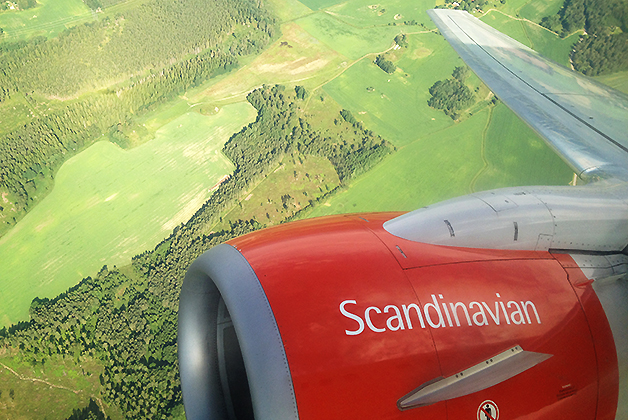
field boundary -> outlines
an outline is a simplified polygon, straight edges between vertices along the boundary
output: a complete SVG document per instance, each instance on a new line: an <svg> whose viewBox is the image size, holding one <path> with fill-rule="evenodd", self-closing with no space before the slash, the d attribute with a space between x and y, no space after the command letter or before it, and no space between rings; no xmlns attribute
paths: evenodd
<svg viewBox="0 0 628 420"><path fill-rule="evenodd" d="M488 106L489 113L485 127L482 133L481 153L481 157L483 162L483 166L474 176L471 181L469 185L470 192L476 192L476 184L479 178L486 170L490 166L488 161L486 158L486 140L489 129L492 121L494 106Z"/></svg>
<svg viewBox="0 0 628 420"><path fill-rule="evenodd" d="M52 388L60 389L72 392L76 395L83 393L83 390L74 390L68 387L61 385L57 385L42 379L37 378L33 378L27 377L18 373L14 370L6 365L0 361L0 365L8 371L12 373L20 380L25 381L29 381L35 383L42 383ZM88 395L95 400L98 404L103 414L107 417L105 410L104 405L101 399L97 397L92 394Z"/></svg>

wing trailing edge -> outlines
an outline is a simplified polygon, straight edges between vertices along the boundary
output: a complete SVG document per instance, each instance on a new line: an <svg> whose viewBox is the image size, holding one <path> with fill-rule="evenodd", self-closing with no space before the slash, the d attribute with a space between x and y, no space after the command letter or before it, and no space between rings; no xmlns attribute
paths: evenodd
<svg viewBox="0 0 628 420"><path fill-rule="evenodd" d="M589 181L601 178L615 178L628 181L628 97L543 57L533 50L503 34L466 12L444 9L434 9L427 12L446 39L461 57L486 85L512 110L543 138L574 170L582 178Z"/></svg>

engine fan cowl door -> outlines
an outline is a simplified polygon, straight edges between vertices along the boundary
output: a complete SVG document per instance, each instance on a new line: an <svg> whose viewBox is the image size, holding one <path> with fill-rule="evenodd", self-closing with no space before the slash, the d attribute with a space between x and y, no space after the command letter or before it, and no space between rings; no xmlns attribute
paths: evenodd
<svg viewBox="0 0 628 420"><path fill-rule="evenodd" d="M538 360L538 364L526 366L524 371L511 377L505 375L501 382L479 391L447 401L448 419L471 418L469 413L478 411L479 418L492 418L479 410L484 401L489 413L499 410L499 418L518 419L594 419L596 415L597 395L597 377L595 351L586 318L562 267L548 255L548 259L484 261L444 265L405 270L424 309L423 315L432 333L444 376L448 378L480 363L489 364L494 356L516 347L533 354L548 355Z"/></svg>
<svg viewBox="0 0 628 420"><path fill-rule="evenodd" d="M415 292L395 258L388 249L365 225L389 219L385 214L359 218L354 216L311 220L267 231L264 237L248 237L230 242L240 250L255 272L267 296L283 341L293 383L300 419L392 419L417 418L446 419L446 403L425 406L414 413L398 410L397 399L414 386L417 379L425 381L442 375L430 332L417 326L409 327L405 321L404 308L416 302Z"/></svg>

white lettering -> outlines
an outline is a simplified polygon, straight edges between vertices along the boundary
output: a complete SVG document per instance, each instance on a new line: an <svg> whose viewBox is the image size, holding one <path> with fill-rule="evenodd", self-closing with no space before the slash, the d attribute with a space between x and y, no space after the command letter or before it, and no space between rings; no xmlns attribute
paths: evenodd
<svg viewBox="0 0 628 420"><path fill-rule="evenodd" d="M429 303L425 304L424 309L425 318L428 324L433 328L445 327L444 319L441 312L435 295L431 295L434 303ZM436 324L432 321L429 309L432 308L437 312L439 322Z"/></svg>
<svg viewBox="0 0 628 420"><path fill-rule="evenodd" d="M340 305L340 311L344 316L357 322L358 322L359 328L354 331L345 330L346 335L358 335L364 331L364 323L362 319L358 316L347 311L344 307L348 304L357 304L356 300L344 300Z"/></svg>
<svg viewBox="0 0 628 420"><path fill-rule="evenodd" d="M532 301L526 301L525 303L521 300L521 304L525 313L528 323L531 324L530 315L529 317L528 310L528 306L530 306L534 311L538 324L542 324L536 308Z"/></svg>
<svg viewBox="0 0 628 420"><path fill-rule="evenodd" d="M453 326L450 315L448 311L446 303L441 303L442 306L449 325L449 327L453 327ZM441 294L439 294L439 298L442 299L443 299L443 295Z"/></svg>
<svg viewBox="0 0 628 420"><path fill-rule="evenodd" d="M435 329L448 327L459 327L466 321L468 326L511 325L521 325L532 324L532 320L536 319L537 323L541 324L540 315L533 301L505 301L498 300L494 302L474 301L467 304L463 302L447 302L442 294L431 294L431 301L422 306L416 303L398 305L390 304L383 307L383 312L378 306L368 306L364 312L364 318L347 310L347 305L357 305L357 300L344 300L339 307L341 314L351 320L357 322L357 330L345 330L345 335L358 335L365 331L366 327L374 332L396 331L414 328L411 315L412 309L416 314L421 328L426 329L426 324ZM377 314L391 314L373 317L373 311ZM380 328L373 323L383 324L385 318L385 324ZM500 293L495 293L497 298L501 298ZM491 325L489 319L494 322Z"/></svg>
<svg viewBox="0 0 628 420"><path fill-rule="evenodd" d="M462 302L458 302L454 304L450 303L451 310L452 312L457 326L461 326L459 320L457 313L457 308L460 307L462 308L466 317L468 324L468 326L472 326L470 318L466 307Z"/></svg>
<svg viewBox="0 0 628 420"><path fill-rule="evenodd" d="M482 303L495 323L498 325L500 324L499 313L498 304L499 303L495 302L495 313L492 312L488 305L484 302L482 302Z"/></svg>
<svg viewBox="0 0 628 420"><path fill-rule="evenodd" d="M365 319L368 326L372 331L377 332L383 332L386 330L383 328L378 328L374 326L370 318L370 313L373 309L377 314L381 313L381 311L378 307L370 306L372 307L368 307L365 311Z"/></svg>
<svg viewBox="0 0 628 420"><path fill-rule="evenodd" d="M406 321L407 326L408 324L408 329L413 329L412 323L410 319L410 309L415 309L416 312L420 322L421 328L426 328L425 325L424 321L422 317L421 310L416 304L411 304L407 306L406 305L402 305L402 309L404 313Z"/></svg>
<svg viewBox="0 0 628 420"><path fill-rule="evenodd" d="M384 313L388 313L390 308L394 309L396 315L392 316L387 319L387 327L392 331L396 331L400 329L404 331L405 327L402 320L400 311L399 310L396 306L392 305L387 305L384 309ZM397 325L393 327L392 322L393 320L397 320Z"/></svg>
<svg viewBox="0 0 628 420"><path fill-rule="evenodd" d="M511 306L515 306L516 310L511 313L510 316L513 323L517 325L524 324L525 324L525 321L522 314L521 309L518 303L514 301L509 301L507 304L508 308L511 308ZM517 319L515 319L515 315L517 315L520 317Z"/></svg>
<svg viewBox="0 0 628 420"><path fill-rule="evenodd" d="M472 317L474 322L477 326L489 325L488 322L486 315L482 306L479 302L474 302L469 303L469 309L471 309L474 305L478 307L479 311L475 313ZM478 315L482 315L483 321L481 322L478 321Z"/></svg>

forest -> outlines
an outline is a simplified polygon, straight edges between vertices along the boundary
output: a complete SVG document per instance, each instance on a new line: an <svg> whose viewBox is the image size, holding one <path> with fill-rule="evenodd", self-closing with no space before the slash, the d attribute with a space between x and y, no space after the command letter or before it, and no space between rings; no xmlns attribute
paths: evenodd
<svg viewBox="0 0 628 420"><path fill-rule="evenodd" d="M90 358L98 359L104 367L99 379L105 400L120 407L127 418L161 418L182 402L176 357L176 328L179 292L186 269L199 255L215 245L264 226L254 219L232 221L229 228L215 232L210 231L224 210L235 204L247 194L251 185L267 176L287 154L312 154L326 157L331 161L343 183L367 170L393 150L393 146L380 137L363 128L361 122L347 123L339 114L337 124L344 125L346 136L332 137L320 129L315 129L298 110L298 90L288 90L282 86L265 86L250 93L246 99L259 111L256 120L231 137L222 150L234 163L236 168L232 176L220 185L210 199L187 223L179 226L152 251L147 251L134 257L131 268L125 271L104 266L94 278L88 277L54 299L33 299L30 310L30 320L0 331L0 350L34 366L41 366L54 357L72 358L78 362Z"/></svg>
<svg viewBox="0 0 628 420"><path fill-rule="evenodd" d="M37 38L11 46L4 44L0 56L0 102L12 95L23 95L32 106L36 104L35 96L43 94L62 96L75 94L77 90L96 88L97 81L119 75L135 75L126 82L83 96L79 101L65 101L47 113L34 116L30 122L3 135L0 141L0 191L11 194L14 212L3 220L5 228L16 223L33 205L44 197L62 163L104 135L110 135L124 148L125 141L119 127L131 124L133 118L172 98L178 94L236 66L240 57L259 52L269 43L275 32L274 20L268 13L249 0L225 3L201 1L197 7L180 8L188 12L174 13L164 0L155 0L142 6L158 6L143 19L141 13L120 17L117 24L106 19L67 30L58 38L48 40ZM169 22L186 28L176 29L178 34L195 33L184 42L170 37L159 46L159 39L164 33L160 23L170 11L178 18L168 17ZM152 46L144 48L142 42L129 42L135 36ZM107 38L108 53L101 47L103 37ZM208 13L216 15L208 23L204 20ZM172 50L179 53L167 56L162 52ZM208 33L199 35L200 27ZM185 55L191 52L197 53L189 58ZM170 42L180 42L176 47Z"/></svg>
<svg viewBox="0 0 628 420"><path fill-rule="evenodd" d="M377 56L375 60L375 64L387 73L391 74L395 72L396 71L396 67L392 61L386 59L384 55L381 54Z"/></svg>
<svg viewBox="0 0 628 420"><path fill-rule="evenodd" d="M451 78L435 82L429 90L431 96L427 103L431 108L441 109L454 120L459 118L459 111L469 107L474 102L474 96L470 89L466 86L465 81L469 73L467 66L461 66L454 69Z"/></svg>
<svg viewBox="0 0 628 420"><path fill-rule="evenodd" d="M565 37L577 30L583 29L587 32L574 46L571 58L574 68L584 74L591 76L596 76L628 69L628 3L621 0L566 0L557 14L545 17L541 20L541 25Z"/></svg>

